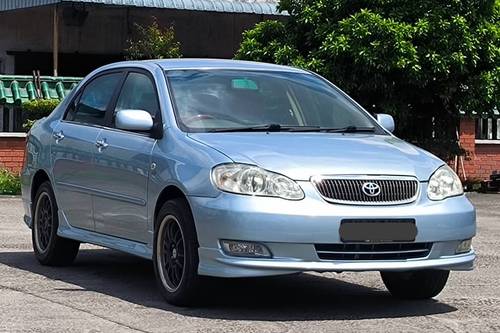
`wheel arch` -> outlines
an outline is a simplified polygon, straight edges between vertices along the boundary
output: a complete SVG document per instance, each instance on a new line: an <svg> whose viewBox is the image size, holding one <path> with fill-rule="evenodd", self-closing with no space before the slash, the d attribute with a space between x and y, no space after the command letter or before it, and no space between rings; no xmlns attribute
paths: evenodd
<svg viewBox="0 0 500 333"><path fill-rule="evenodd" d="M167 185L161 192L156 201L154 212L154 216L153 225L156 229L156 220L158 213L165 202L169 200L176 199L181 199L185 201L192 215L192 210L188 199L185 193L178 187L174 185Z"/></svg>
<svg viewBox="0 0 500 333"><path fill-rule="evenodd" d="M40 168L34 175L32 179L31 185L31 189L30 198L32 203L33 201L37 191L41 184L42 184L47 181L51 182L50 181L50 178L48 174L45 170L41 169Z"/></svg>

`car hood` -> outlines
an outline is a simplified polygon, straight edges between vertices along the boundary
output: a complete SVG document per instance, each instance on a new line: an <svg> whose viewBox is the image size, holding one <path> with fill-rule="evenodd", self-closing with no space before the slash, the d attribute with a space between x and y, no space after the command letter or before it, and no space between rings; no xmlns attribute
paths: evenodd
<svg viewBox="0 0 500 333"><path fill-rule="evenodd" d="M319 133L255 132L253 133L190 133L189 137L207 145L223 153L235 162L241 163L254 164L268 170L283 174L295 180L307 180L316 175L397 175L414 176L425 182L437 168L445 163L429 153L393 136L356 133Z"/></svg>

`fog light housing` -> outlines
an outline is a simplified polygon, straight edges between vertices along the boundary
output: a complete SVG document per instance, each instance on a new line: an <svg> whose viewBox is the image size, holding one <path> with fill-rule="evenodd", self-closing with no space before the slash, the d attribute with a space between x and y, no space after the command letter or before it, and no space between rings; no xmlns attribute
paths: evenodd
<svg viewBox="0 0 500 333"><path fill-rule="evenodd" d="M462 253L470 252L471 248L472 239L468 239L466 240L461 241L457 247L456 252L457 254Z"/></svg>
<svg viewBox="0 0 500 333"><path fill-rule="evenodd" d="M231 256L247 257L251 257L270 258L272 255L268 248L264 245L259 243L246 241L242 241L222 240L221 245L224 252L225 253Z"/></svg>

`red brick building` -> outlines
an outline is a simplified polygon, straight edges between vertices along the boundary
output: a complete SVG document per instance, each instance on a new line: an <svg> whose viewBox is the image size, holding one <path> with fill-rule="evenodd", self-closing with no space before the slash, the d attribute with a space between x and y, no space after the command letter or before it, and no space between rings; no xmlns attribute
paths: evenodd
<svg viewBox="0 0 500 333"><path fill-rule="evenodd" d="M468 154L464 161L465 174L467 179L480 180L487 180L494 170L500 172L500 118L493 118L477 119L463 118L460 123L460 141L462 148L466 150ZM459 175L464 178L463 170L459 167Z"/></svg>

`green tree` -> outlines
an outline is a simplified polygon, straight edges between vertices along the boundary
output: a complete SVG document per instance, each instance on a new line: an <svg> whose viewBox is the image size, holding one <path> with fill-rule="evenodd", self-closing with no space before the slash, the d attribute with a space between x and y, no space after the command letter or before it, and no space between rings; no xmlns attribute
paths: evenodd
<svg viewBox="0 0 500 333"><path fill-rule="evenodd" d="M180 43L176 41L174 27L161 28L155 17L150 25L146 26L135 24L137 31L135 38L127 40L127 48L125 49L126 59L131 60L158 59L171 58L178 58L182 56L180 48Z"/></svg>
<svg viewBox="0 0 500 333"><path fill-rule="evenodd" d="M456 145L455 130L459 113L469 115L490 113L495 108L499 108L500 92L500 0L281 0L278 9L289 12L289 21L264 21L245 33L235 58L292 65L315 71L329 79L351 95L369 111L375 113L389 113L396 117L399 129L397 134L429 148L443 157Z"/></svg>

